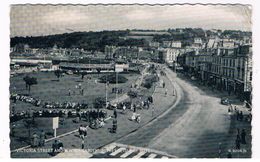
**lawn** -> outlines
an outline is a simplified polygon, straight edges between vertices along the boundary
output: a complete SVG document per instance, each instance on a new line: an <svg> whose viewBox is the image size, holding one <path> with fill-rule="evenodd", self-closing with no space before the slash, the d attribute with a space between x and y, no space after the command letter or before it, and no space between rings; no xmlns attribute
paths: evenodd
<svg viewBox="0 0 260 162"><path fill-rule="evenodd" d="M53 72L37 72L31 73L29 75L37 78L38 84L31 87L30 95L35 98L41 99L42 101L53 102L65 102L65 101L81 103L87 103L91 106L95 98L100 97L104 97L105 99L106 93L106 88L104 83L99 83L98 78L106 74L91 74L91 79L88 79L86 75L82 81L81 76L73 74L74 75L66 75L60 78L60 81L57 81L57 79ZM28 90L26 90L25 84L22 78L27 75L23 74L18 76L12 77L10 79L10 92L12 93L14 92L20 94L28 94ZM125 83L118 84L118 88L123 89L123 93L127 93L131 86L140 75L135 73L131 73L127 74L121 74L129 80ZM15 105L15 111L20 112L25 110L29 108L37 109L41 109L41 107L36 107L29 104L18 101ZM107 87L108 100L112 100L112 99L116 98L116 94L112 92L112 88L116 87L116 84L110 84ZM75 87L80 84L84 91L84 95L80 95L80 90ZM69 97L69 88L72 94Z"/></svg>
<svg viewBox="0 0 260 162"><path fill-rule="evenodd" d="M100 97L105 97L105 83L98 83L98 78L106 74L91 74L91 79L88 79L86 75L82 81L81 76L77 75L66 75L59 80L58 82L56 77L53 72L36 72L28 74L37 78L38 84L31 87L30 96L40 99L43 101L54 102L62 102L66 101L92 104L95 98ZM28 130L24 124L24 120L22 120L12 123L14 129L15 137L11 137L11 149L15 149L23 146L28 145ZM10 93L29 94L28 89L27 91L23 79L27 74L21 74L10 78ZM43 129L47 133L53 131L51 127L52 126L51 119L53 118L36 118L35 121L36 125L31 128L31 134L35 132L39 132ZM72 121L76 118L67 118L57 131L57 135L77 129L80 124L87 124L86 121L80 121L80 123L75 123ZM31 104L20 101L15 102L17 103L10 102L10 107L16 111L14 112L20 112L25 111L30 109L37 110L43 110L42 106L36 107ZM140 75L135 73L130 73L126 74L121 74L129 80L125 83L118 84L118 88L122 88L124 93L128 92L131 86L136 80ZM117 85L111 83L107 88L108 96L108 100L116 99L116 94L112 93L112 89ZM79 90L74 87L79 84L81 84L81 86L84 90L84 95L81 95ZM69 97L69 88L71 90L71 94ZM47 137L52 137L52 134Z"/></svg>

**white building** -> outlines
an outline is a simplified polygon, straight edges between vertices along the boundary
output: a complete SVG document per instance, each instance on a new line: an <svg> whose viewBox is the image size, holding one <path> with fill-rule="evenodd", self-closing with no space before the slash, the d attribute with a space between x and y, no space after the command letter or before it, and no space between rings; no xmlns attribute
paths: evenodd
<svg viewBox="0 0 260 162"><path fill-rule="evenodd" d="M197 37L195 38L194 39L194 43L197 44L202 44L203 42L201 38Z"/></svg>
<svg viewBox="0 0 260 162"><path fill-rule="evenodd" d="M171 43L171 47L176 48L181 48L182 47L182 43L179 41L174 41Z"/></svg>
<svg viewBox="0 0 260 162"><path fill-rule="evenodd" d="M158 42L149 42L149 46L152 47L157 47L157 49L160 45L160 43Z"/></svg>

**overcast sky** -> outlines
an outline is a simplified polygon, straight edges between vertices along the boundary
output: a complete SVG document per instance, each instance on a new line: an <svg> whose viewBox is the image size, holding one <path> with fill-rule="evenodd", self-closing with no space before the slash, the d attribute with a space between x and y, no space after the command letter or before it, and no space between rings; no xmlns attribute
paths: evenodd
<svg viewBox="0 0 260 162"><path fill-rule="evenodd" d="M93 31L108 30L131 29L157 29L180 28L189 27L196 28L198 27L208 29L230 29L251 31L251 16L252 12L250 6L234 5L157 5L153 6L147 5L88 5L84 6L80 5L15 5L11 6L10 19L10 27L11 37L18 36L29 36L48 35L55 34L78 31Z"/></svg>

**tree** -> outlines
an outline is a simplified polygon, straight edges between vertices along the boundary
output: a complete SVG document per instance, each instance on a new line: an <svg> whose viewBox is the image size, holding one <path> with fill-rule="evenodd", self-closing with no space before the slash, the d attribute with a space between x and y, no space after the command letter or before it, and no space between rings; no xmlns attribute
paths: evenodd
<svg viewBox="0 0 260 162"><path fill-rule="evenodd" d="M106 75L105 75L99 78L100 82L102 83L106 83L108 82L112 84L116 84L117 82L120 83L124 83L128 81L129 80L125 77L121 75L118 75L116 78L116 73L112 73L114 74Z"/></svg>
<svg viewBox="0 0 260 162"><path fill-rule="evenodd" d="M22 122L24 122L24 126L25 126L27 130L28 128L28 138L31 139L31 129L34 125L35 124L33 120L29 119L27 119Z"/></svg>
<svg viewBox="0 0 260 162"><path fill-rule="evenodd" d="M24 80L26 85L26 90L27 88L30 94L30 92L31 86L37 84L38 82L37 83L37 78L33 77L32 77L27 76L22 79Z"/></svg>
<svg viewBox="0 0 260 162"><path fill-rule="evenodd" d="M57 69L59 70L55 70L54 73L55 75L58 79L59 82L59 78L60 78L62 74L61 70Z"/></svg>
<svg viewBox="0 0 260 162"><path fill-rule="evenodd" d="M94 109L95 107L98 111L98 119L99 117L99 110L103 108L105 105L106 107L106 100L102 97L98 97L94 100L94 104L93 102L94 106Z"/></svg>

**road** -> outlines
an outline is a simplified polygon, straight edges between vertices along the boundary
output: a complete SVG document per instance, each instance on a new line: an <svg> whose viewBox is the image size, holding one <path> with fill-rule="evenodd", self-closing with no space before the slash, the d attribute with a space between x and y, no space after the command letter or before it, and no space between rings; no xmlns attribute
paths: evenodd
<svg viewBox="0 0 260 162"><path fill-rule="evenodd" d="M179 157L183 157L187 158L192 157L219 157L218 151L220 147L223 151L228 143L227 139L229 136L230 122L230 118L227 113L227 106L221 105L219 95L213 92L203 91L191 82L175 76L177 75L167 68L166 68L165 72L172 82L180 99L177 105L173 108L165 115L152 124L116 142L125 144L154 149L167 152L169 154ZM227 155L220 155L223 156Z"/></svg>

